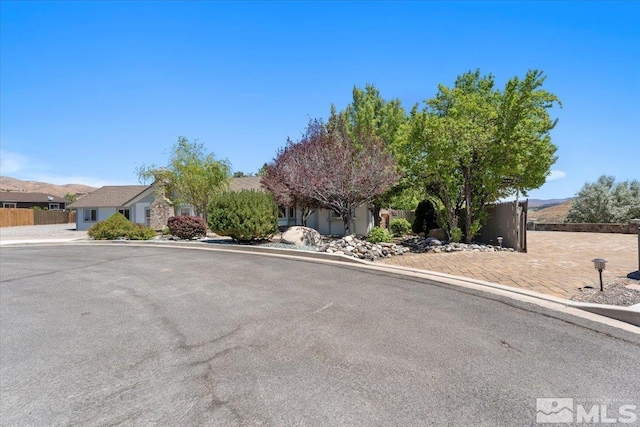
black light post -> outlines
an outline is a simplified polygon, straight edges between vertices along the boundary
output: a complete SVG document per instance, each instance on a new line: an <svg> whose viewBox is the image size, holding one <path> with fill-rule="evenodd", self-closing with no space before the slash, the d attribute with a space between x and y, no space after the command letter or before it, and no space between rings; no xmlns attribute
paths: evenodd
<svg viewBox="0 0 640 427"><path fill-rule="evenodd" d="M594 264L594 268L599 271L600 286L600 290L602 293L603 289L602 271L605 270L605 265L607 262L606 260L599 258L598 258L591 260Z"/></svg>

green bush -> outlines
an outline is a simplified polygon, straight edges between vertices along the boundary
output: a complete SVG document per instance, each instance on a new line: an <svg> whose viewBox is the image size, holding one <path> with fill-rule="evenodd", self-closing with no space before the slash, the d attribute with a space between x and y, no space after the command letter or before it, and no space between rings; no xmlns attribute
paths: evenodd
<svg viewBox="0 0 640 427"><path fill-rule="evenodd" d="M88 230L88 235L97 240L113 240L123 238L131 240L148 240L156 236L155 231L149 227L142 225L133 223L128 220L121 213L115 213L106 220L98 222Z"/></svg>
<svg viewBox="0 0 640 427"><path fill-rule="evenodd" d="M451 240L452 241L457 243L461 241L463 236L463 234L462 230L458 227L453 227L450 232Z"/></svg>
<svg viewBox="0 0 640 427"><path fill-rule="evenodd" d="M209 228L214 232L220 235L232 237L235 241L245 241L260 240L270 238L277 230L277 207L270 194L262 191L248 190L244 190L236 192L230 192L214 197L209 204L207 216Z"/></svg>
<svg viewBox="0 0 640 427"><path fill-rule="evenodd" d="M389 243L393 242L393 237L387 229L379 227L374 227L368 232L367 240L372 243L377 243L384 242Z"/></svg>
<svg viewBox="0 0 640 427"><path fill-rule="evenodd" d="M389 228L392 234L396 237L401 237L409 233L412 229L412 227L408 220L403 218L397 219L391 220L389 224Z"/></svg>
<svg viewBox="0 0 640 427"><path fill-rule="evenodd" d="M196 216L175 216L169 218L167 224L170 231L171 235L178 237L181 239L192 239L196 237L205 236L207 229L207 224L203 218Z"/></svg>
<svg viewBox="0 0 640 427"><path fill-rule="evenodd" d="M412 227L413 232L417 234L423 232L427 235L431 229L438 228L437 219L437 213L432 201L428 200L424 200L418 204L415 213L415 218Z"/></svg>

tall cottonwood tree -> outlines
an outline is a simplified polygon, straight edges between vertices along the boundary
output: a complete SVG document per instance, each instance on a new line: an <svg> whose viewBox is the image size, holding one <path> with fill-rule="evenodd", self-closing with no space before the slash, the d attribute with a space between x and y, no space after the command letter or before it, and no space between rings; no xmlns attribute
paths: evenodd
<svg viewBox="0 0 640 427"><path fill-rule="evenodd" d="M342 218L345 234L350 234L350 223L356 208L371 201L385 192L396 182L399 177L395 160L385 148L383 139L371 134L357 135L362 144L355 144L343 119L337 116L331 123L325 124L318 120L311 120L304 136L296 143L291 142L284 148L267 168L267 173L262 181L265 186L275 192L283 191L293 198L303 198L325 208L333 210ZM270 182L270 178L276 175L276 171L285 171L274 182ZM274 171L271 176L268 171Z"/></svg>
<svg viewBox="0 0 640 427"><path fill-rule="evenodd" d="M542 72L535 70L529 71L523 79L515 77L508 81L504 90L496 89L493 75L482 75L479 71L465 73L457 78L452 89L440 84L437 96L425 102L426 106L421 112L416 105L410 113L408 130L400 151L405 154L399 159L409 172L413 183L424 188L436 198L443 207L444 218L449 232L457 226L460 213L465 208L465 239L468 243L479 230L484 219L486 205L514 193L524 193L543 184L555 159L556 146L552 144L549 133L557 123L549 117L549 109L559 102L557 96L541 88L545 79Z"/></svg>
<svg viewBox="0 0 640 427"><path fill-rule="evenodd" d="M161 180L166 188L166 195L174 204L187 203L194 207L197 215L202 216L206 213L207 206L211 198L228 187L231 170L230 163L226 160L216 160L213 153L206 153L204 145L196 140L191 143L186 137L179 137L177 143L172 147L168 167L159 167L154 164L148 166L144 165L137 169L139 179L144 182L150 179Z"/></svg>
<svg viewBox="0 0 640 427"><path fill-rule="evenodd" d="M378 89L374 85L368 84L363 88L353 87L352 100L341 112L336 114L333 109L329 121L335 120L338 115L343 119L350 136L355 143L360 146L366 141L361 140L362 136L373 135L384 141L385 149L395 157L407 121L407 115L399 99L386 100L382 98ZM401 178L387 191L372 200L372 209L375 225L379 226L381 208L392 206L397 208L414 209L420 199L412 192L412 188L404 178L407 174L399 167Z"/></svg>

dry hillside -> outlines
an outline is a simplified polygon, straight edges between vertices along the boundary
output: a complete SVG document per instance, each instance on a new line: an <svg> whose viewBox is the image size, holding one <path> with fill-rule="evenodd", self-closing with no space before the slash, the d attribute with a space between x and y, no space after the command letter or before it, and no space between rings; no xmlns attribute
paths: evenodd
<svg viewBox="0 0 640 427"><path fill-rule="evenodd" d="M88 193L93 191L97 188L79 184L75 184L57 185L48 183L33 181L24 181L9 177L1 176L0 179L0 191L10 191L35 192L44 193L60 197L64 197L68 193L76 194L77 193Z"/></svg>
<svg viewBox="0 0 640 427"><path fill-rule="evenodd" d="M536 221L540 223L560 223L564 222L572 203L572 200L569 201L537 210L528 209L527 220L530 221Z"/></svg>

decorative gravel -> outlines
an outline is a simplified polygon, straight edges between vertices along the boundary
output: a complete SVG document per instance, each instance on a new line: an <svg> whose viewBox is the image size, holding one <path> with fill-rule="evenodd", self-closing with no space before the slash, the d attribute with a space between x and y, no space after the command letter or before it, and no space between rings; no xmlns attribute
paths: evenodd
<svg viewBox="0 0 640 427"><path fill-rule="evenodd" d="M578 293L570 299L574 301L623 306L628 306L640 304L640 290L632 289L625 287L628 285L640 285L639 281L626 278L616 278L611 280L605 281L604 286L604 292L600 291L599 286L594 288L580 288Z"/></svg>

